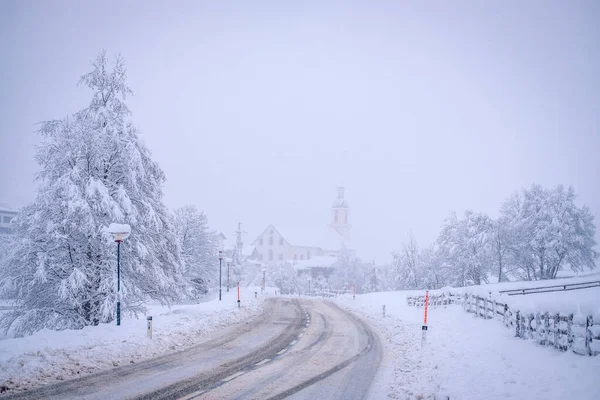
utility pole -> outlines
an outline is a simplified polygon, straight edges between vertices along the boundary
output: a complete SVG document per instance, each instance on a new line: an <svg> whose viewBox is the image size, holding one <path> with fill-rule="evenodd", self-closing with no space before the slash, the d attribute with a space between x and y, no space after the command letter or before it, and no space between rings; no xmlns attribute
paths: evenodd
<svg viewBox="0 0 600 400"><path fill-rule="evenodd" d="M238 227L236 231L235 230L236 236L236 241L235 246L233 251L232 260L233 265L234 281L237 280L239 281L241 279L242 273L241 269L242 267L244 257L243 250L244 245L243 240L243 236L244 232L241 227L241 222L238 222Z"/></svg>
<svg viewBox="0 0 600 400"><path fill-rule="evenodd" d="M223 300L222 299L222 265L223 253L220 249L219 252L219 301Z"/></svg>

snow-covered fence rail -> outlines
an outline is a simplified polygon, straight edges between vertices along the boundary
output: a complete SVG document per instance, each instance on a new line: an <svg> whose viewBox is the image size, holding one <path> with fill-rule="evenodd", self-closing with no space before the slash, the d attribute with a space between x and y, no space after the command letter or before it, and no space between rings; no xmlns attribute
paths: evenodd
<svg viewBox="0 0 600 400"><path fill-rule="evenodd" d="M550 292L575 290L591 288L600 287L600 280L597 281L583 282L571 284L553 285L541 287L527 288L520 289L500 290L499 293L506 294L510 296L517 295L521 295Z"/></svg>
<svg viewBox="0 0 600 400"><path fill-rule="evenodd" d="M428 299L429 306L435 307L445 305L454 304L457 302L458 296L453 293L443 293L438 295L429 295L429 301ZM424 295L422 296L408 296L406 299L409 306L424 307L425 297Z"/></svg>
<svg viewBox="0 0 600 400"><path fill-rule="evenodd" d="M546 312L528 313L511 309L508 304L482 296L467 294L460 295L451 293L445 293L438 295L429 295L430 305L461 304L466 312L473 314L479 318L500 320L507 328L514 330L515 336L525 340L534 340L538 345L553 347L561 352L570 350L577 354L595 356L600 354L600 319L594 320L593 315L553 313ZM406 298L408 305L420 307L424 306L425 296L411 296Z"/></svg>

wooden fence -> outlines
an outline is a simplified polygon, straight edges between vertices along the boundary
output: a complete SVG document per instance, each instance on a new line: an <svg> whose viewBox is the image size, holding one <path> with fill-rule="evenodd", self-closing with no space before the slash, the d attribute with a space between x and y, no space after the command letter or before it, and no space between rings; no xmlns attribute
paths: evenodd
<svg viewBox="0 0 600 400"><path fill-rule="evenodd" d="M499 293L506 294L510 296L517 295L522 295L540 293L554 292L559 291L567 291L583 289L591 288L600 287L600 281L590 281L584 282L571 284L553 285L540 287L517 289L500 290Z"/></svg>
<svg viewBox="0 0 600 400"><path fill-rule="evenodd" d="M450 304L455 304L459 300L457 295L453 293L443 293L439 295L429 295L429 305L433 307L449 305ZM409 306L424 307L425 295L420 296L410 296L406 298Z"/></svg>
<svg viewBox="0 0 600 400"><path fill-rule="evenodd" d="M512 310L508 304L476 295L468 294L460 295L449 293L429 296L429 303L434 309L438 306L453 304L461 304L465 311L473 314L477 317L487 319L494 319L500 321L508 328L514 330L515 336L525 340L533 340L539 345L552 347L561 351L570 350L577 354L594 356L600 354L600 321L594 322L593 316L543 312L533 313L524 313L518 310ZM407 296L407 305L412 306L423 307L425 296Z"/></svg>

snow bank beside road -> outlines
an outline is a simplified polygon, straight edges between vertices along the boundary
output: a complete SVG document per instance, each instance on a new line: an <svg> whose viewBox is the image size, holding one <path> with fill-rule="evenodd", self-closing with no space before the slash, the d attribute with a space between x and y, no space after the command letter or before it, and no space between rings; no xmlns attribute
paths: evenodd
<svg viewBox="0 0 600 400"><path fill-rule="evenodd" d="M146 318L142 316L138 319L123 319L118 327L114 323L85 328L81 330L52 331L46 330L38 332L32 336L0 340L0 390L22 390L38 385L76 377L121 365L135 362L186 348L199 342L201 338L214 331L243 321L259 313L262 308L262 296L254 300L254 291L260 292L260 288L241 288L241 309L237 307L237 293L236 288L228 293L223 291L223 301L214 300L204 303L189 305L177 305L170 308L162 306L150 306L148 315L153 316L153 339L146 338Z"/></svg>
<svg viewBox="0 0 600 400"><path fill-rule="evenodd" d="M394 399L432 399L446 395L452 400L485 399L539 399L556 400L570 398L588 400L600 398L600 387L597 382L597 377L600 372L600 357L586 357L537 346L531 342L515 338L512 331L497 323L476 318L466 313L458 306L439 307L429 311L428 323L429 327L427 345L421 350L421 328L424 310L414 307L408 307L405 300L406 292L388 292L363 295L341 297L336 302L363 316L381 333L386 350L392 354L393 379L390 384L388 397ZM387 317L383 318L382 307L385 303Z"/></svg>

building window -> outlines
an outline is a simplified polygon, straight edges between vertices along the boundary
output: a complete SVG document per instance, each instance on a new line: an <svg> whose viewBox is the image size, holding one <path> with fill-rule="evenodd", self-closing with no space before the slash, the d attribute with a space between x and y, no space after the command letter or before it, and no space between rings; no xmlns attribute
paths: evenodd
<svg viewBox="0 0 600 400"><path fill-rule="evenodd" d="M13 217L8 216L4 216L3 219L3 223L7 224L11 222L12 218Z"/></svg>
<svg viewBox="0 0 600 400"><path fill-rule="evenodd" d="M279 254L279 260L282 261L283 261L283 254Z"/></svg>
<svg viewBox="0 0 600 400"><path fill-rule="evenodd" d="M297 254L294 254L293 259L296 260L297 260Z"/></svg>
<svg viewBox="0 0 600 400"><path fill-rule="evenodd" d="M273 261L273 253L272 249L269 249L269 261Z"/></svg>
<svg viewBox="0 0 600 400"><path fill-rule="evenodd" d="M336 210L334 213L334 223L337 224L339 223L339 212Z"/></svg>
<svg viewBox="0 0 600 400"><path fill-rule="evenodd" d="M283 246L284 244L284 239L282 238L280 238L279 242L280 246Z"/></svg>
<svg viewBox="0 0 600 400"><path fill-rule="evenodd" d="M300 260L303 260L304 259L304 255L302 253L300 256Z"/></svg>
<svg viewBox="0 0 600 400"><path fill-rule="evenodd" d="M259 240L259 245L262 246L263 244L263 240L262 236Z"/></svg>
<svg viewBox="0 0 600 400"><path fill-rule="evenodd" d="M258 259L262 261L263 259L263 255L264 254L260 253L258 258L260 258Z"/></svg>
<svg viewBox="0 0 600 400"><path fill-rule="evenodd" d="M348 224L348 216L349 215L345 214L344 219L345 222L343 223Z"/></svg>
<svg viewBox="0 0 600 400"><path fill-rule="evenodd" d="M310 259L311 256L310 251L307 251L307 259Z"/></svg>
<svg viewBox="0 0 600 400"><path fill-rule="evenodd" d="M273 236L269 236L269 245L272 246L273 244Z"/></svg>

